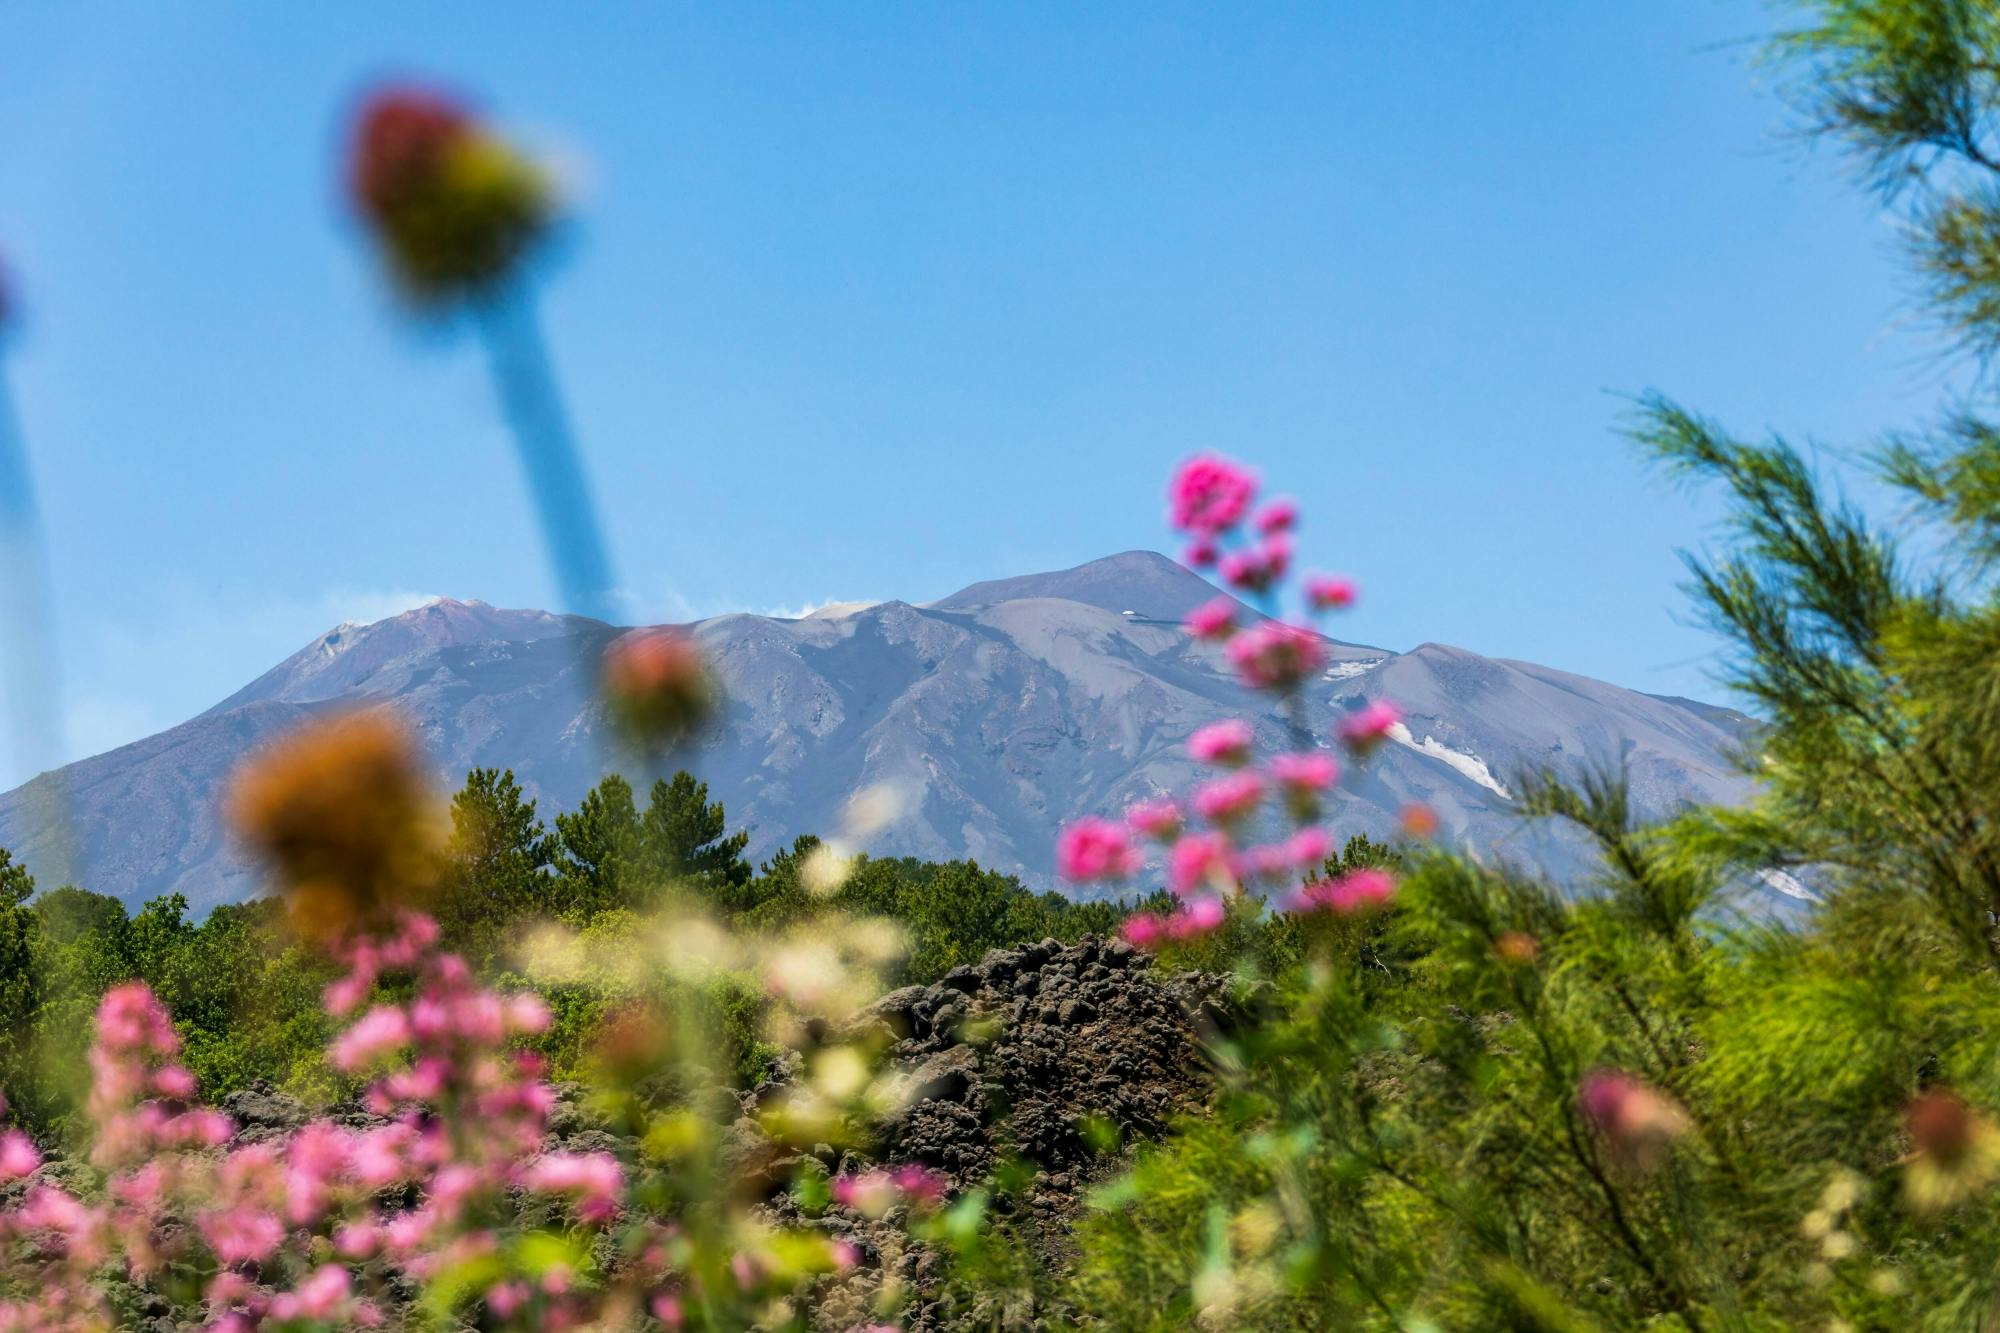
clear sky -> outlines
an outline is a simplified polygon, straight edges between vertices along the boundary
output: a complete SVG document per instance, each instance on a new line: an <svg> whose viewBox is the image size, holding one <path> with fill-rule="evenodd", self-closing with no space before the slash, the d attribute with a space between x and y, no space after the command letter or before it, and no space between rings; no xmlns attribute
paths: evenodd
<svg viewBox="0 0 2000 1333"><path fill-rule="evenodd" d="M476 94L507 131L557 159L573 185L574 227L543 287L544 314L635 621L949 592L964 584L1166 543L1161 487L1174 460L1204 447L1241 457L1304 503L1306 561L1358 575L1367 593L1345 636L1400 649L1429 639L1544 662L1652 691L1710 695L1711 643L1685 620L1673 547L1700 541L1708 511L1645 473L1614 433L1624 395L1656 386L1733 423L1850 442L1928 411L1941 382L1933 347L1910 329L1887 224L1830 159L1781 142L1785 114L1753 52L1777 17L1760 3L1399 5L751 4L121 4L14 0L0 57L0 236L30 317L9 365L50 528L73 754L133 739L198 712L338 620L374 618L438 593L529 606L555 600L537 534L474 347L400 322L338 206L334 154L344 105L372 76L427 75Z"/></svg>

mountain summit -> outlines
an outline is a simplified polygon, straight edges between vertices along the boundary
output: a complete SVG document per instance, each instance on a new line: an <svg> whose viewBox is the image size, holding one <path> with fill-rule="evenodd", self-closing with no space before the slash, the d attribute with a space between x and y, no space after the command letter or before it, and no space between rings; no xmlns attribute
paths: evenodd
<svg viewBox="0 0 2000 1333"><path fill-rule="evenodd" d="M705 778L760 857L800 833L839 831L848 798L866 787L896 792L900 814L869 839L875 853L971 859L1051 884L1054 836L1064 820L1186 786L1196 773L1183 744L1194 728L1230 715L1251 718L1270 748L1287 734L1270 701L1239 686L1219 653L1180 632L1180 619L1217 589L1166 557L1135 550L1065 570L980 583L924 606L894 600L795 619L726 614L692 626L728 692L722 724L686 762ZM584 618L440 599L378 623L335 627L202 715L156 736L80 762L0 797L0 841L34 864L50 850L30 820L35 785L60 780L70 790L88 886L132 902L180 891L199 909L257 893L257 872L225 837L216 809L230 769L241 756L318 711L341 705L393 703L421 734L443 783L456 785L471 766L512 767L547 815L571 806L607 771L607 738L588 666L620 629ZM1509 784L1520 770L1548 766L1570 774L1623 765L1640 814L1664 815L1687 801L1740 801L1749 789L1728 758L1750 721L1726 709L1646 695L1528 663L1497 660L1435 643L1401 653L1332 641L1329 669L1310 691L1309 724L1323 738L1343 710L1378 695L1402 706L1406 724L1366 769L1343 782L1329 813L1337 831L1389 835L1405 802L1424 800L1440 813L1444 837L1496 856L1523 854L1568 876L1588 873L1588 852L1562 828L1517 818Z"/></svg>

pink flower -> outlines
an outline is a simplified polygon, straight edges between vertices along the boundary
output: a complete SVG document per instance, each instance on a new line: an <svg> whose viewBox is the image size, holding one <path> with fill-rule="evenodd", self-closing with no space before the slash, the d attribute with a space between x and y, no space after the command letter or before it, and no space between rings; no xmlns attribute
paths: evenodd
<svg viewBox="0 0 2000 1333"><path fill-rule="evenodd" d="M1232 766L1241 765L1249 760L1253 742L1253 733L1248 723L1239 719L1229 719L1199 728L1188 738L1189 753L1198 761Z"/></svg>
<svg viewBox="0 0 2000 1333"><path fill-rule="evenodd" d="M1402 714L1397 706L1385 700L1373 700L1349 714L1339 724L1337 733L1350 750L1360 755L1366 755L1380 745L1402 721Z"/></svg>
<svg viewBox="0 0 2000 1333"><path fill-rule="evenodd" d="M367 971L356 970L335 980L326 987L323 994L323 1005L327 1013L334 1017L343 1017L359 1006L373 986L376 978L372 968Z"/></svg>
<svg viewBox="0 0 2000 1333"><path fill-rule="evenodd" d="M1290 689L1325 665L1324 641L1310 631L1278 621L1265 621L1234 636L1227 645L1228 654L1245 684L1259 689Z"/></svg>
<svg viewBox="0 0 2000 1333"><path fill-rule="evenodd" d="M329 1056L330 1062L341 1071L354 1072L408 1045L412 1035L408 1017L400 1007L383 1005L375 1007L349 1027L332 1045Z"/></svg>
<svg viewBox="0 0 2000 1333"><path fill-rule="evenodd" d="M1063 877L1074 882L1123 879L1137 873L1142 864L1142 858L1122 826L1112 821L1086 816L1065 828L1059 838L1057 848L1058 868Z"/></svg>
<svg viewBox="0 0 2000 1333"><path fill-rule="evenodd" d="M189 1070L179 1065L165 1065L153 1072L153 1086L161 1095L184 1101L193 1097L196 1089L195 1079Z"/></svg>
<svg viewBox="0 0 2000 1333"><path fill-rule="evenodd" d="M172 1055L179 1049L179 1041L166 1011L145 983L133 981L110 988L100 1002L97 1015L97 1037L100 1044L108 1051L143 1051L162 1056Z"/></svg>
<svg viewBox="0 0 2000 1333"><path fill-rule="evenodd" d="M1226 836L1219 832L1183 835L1173 846L1168 854L1167 875L1171 892L1185 898L1217 876L1229 873L1230 845Z"/></svg>
<svg viewBox="0 0 2000 1333"><path fill-rule="evenodd" d="M888 1172L880 1169L873 1169L856 1174L844 1175L834 1179L831 1184L831 1197L836 1204L856 1211L870 1217L880 1217L895 1205L897 1194L895 1183Z"/></svg>
<svg viewBox="0 0 2000 1333"><path fill-rule="evenodd" d="M1676 1101L1630 1075L1614 1070L1597 1070L1585 1075L1578 1086L1577 1105L1580 1114L1605 1140L1611 1151L1628 1165L1645 1166L1655 1163L1670 1141L1682 1135L1690 1125L1685 1112Z"/></svg>
<svg viewBox="0 0 2000 1333"><path fill-rule="evenodd" d="M1320 881L1308 884L1292 896L1287 905L1292 911L1303 912L1330 910L1343 917L1373 911L1385 905L1393 898L1396 888L1394 876L1380 869L1364 868L1351 871L1331 882Z"/></svg>
<svg viewBox="0 0 2000 1333"><path fill-rule="evenodd" d="M484 1300L489 1309L503 1321L511 1319L513 1315L527 1304L533 1293L525 1283L518 1281L498 1283L486 1290Z"/></svg>
<svg viewBox="0 0 2000 1333"><path fill-rule="evenodd" d="M1239 856L1236 871L1238 879L1277 879L1288 874L1291 867L1290 857L1283 846L1262 845L1248 848Z"/></svg>
<svg viewBox="0 0 2000 1333"><path fill-rule="evenodd" d="M1267 592L1283 580L1289 568L1291 553L1289 542L1281 533L1267 537L1261 546L1231 553L1222 559L1219 571L1225 581L1233 587L1259 594Z"/></svg>
<svg viewBox="0 0 2000 1333"><path fill-rule="evenodd" d="M1282 497L1266 504L1255 514L1254 525L1258 531L1267 534L1293 531L1298 523L1299 511L1296 502L1288 497Z"/></svg>
<svg viewBox="0 0 2000 1333"><path fill-rule="evenodd" d="M1329 885L1328 902L1337 913L1348 914L1383 906L1393 898L1396 888L1396 880L1389 872L1375 868L1360 868L1347 873Z"/></svg>
<svg viewBox="0 0 2000 1333"><path fill-rule="evenodd" d="M1331 756L1319 753L1285 753L1274 757L1268 766L1269 775L1281 786L1289 790L1304 793L1319 793L1331 787L1338 777L1338 767Z"/></svg>
<svg viewBox="0 0 2000 1333"><path fill-rule="evenodd" d="M331 1321L342 1313L351 1293L351 1280L346 1269L338 1264L325 1264L315 1269L294 1292L279 1294L272 1299L271 1316L279 1322L298 1320Z"/></svg>
<svg viewBox="0 0 2000 1333"><path fill-rule="evenodd" d="M1189 902L1167 922L1166 929L1169 936L1175 939L1186 939L1207 933L1221 925L1226 918L1226 908L1221 899L1213 896L1203 896Z"/></svg>
<svg viewBox="0 0 2000 1333"><path fill-rule="evenodd" d="M1171 799L1162 798L1136 803L1126 810L1126 819L1129 827L1142 836L1160 840L1172 839L1178 832L1182 822L1181 810Z"/></svg>
<svg viewBox="0 0 2000 1333"><path fill-rule="evenodd" d="M1204 569L1215 565L1219 556L1219 547L1213 539L1208 537L1201 537L1189 543L1184 553L1184 562L1192 569Z"/></svg>
<svg viewBox="0 0 2000 1333"><path fill-rule="evenodd" d="M949 1184L945 1177L917 1163L906 1163L893 1169L891 1173L892 1181L905 1197L933 1207L944 1199Z"/></svg>
<svg viewBox="0 0 2000 1333"><path fill-rule="evenodd" d="M1226 824L1242 819L1257 807L1264 795L1263 781L1252 771L1245 770L1233 773L1206 784L1194 792L1193 803L1198 813L1211 823Z"/></svg>
<svg viewBox="0 0 2000 1333"><path fill-rule="evenodd" d="M1225 641L1237 628L1235 621L1236 604L1228 597L1217 597L1194 609L1187 618L1183 626L1191 636L1202 641Z"/></svg>
<svg viewBox="0 0 2000 1333"><path fill-rule="evenodd" d="M1322 828L1309 827L1300 830L1287 840L1284 846L1285 859L1291 867L1303 870L1313 869L1325 862L1331 850L1331 838Z"/></svg>
<svg viewBox="0 0 2000 1333"><path fill-rule="evenodd" d="M1306 598L1315 611L1346 609L1352 606L1358 598L1358 589L1354 581L1346 577L1314 574L1308 577L1305 583Z"/></svg>
<svg viewBox="0 0 2000 1333"><path fill-rule="evenodd" d="M1165 935L1165 922L1159 915L1148 912L1140 912L1129 917L1120 928L1120 935L1135 948L1149 951L1156 948Z"/></svg>
<svg viewBox="0 0 2000 1333"><path fill-rule="evenodd" d="M574 1153L552 1152L543 1155L530 1166L524 1178L524 1186L533 1192L567 1194L575 1197L577 1215L585 1221L605 1221L615 1214L623 1188L623 1170L616 1158L607 1153Z"/></svg>
<svg viewBox="0 0 2000 1333"><path fill-rule="evenodd" d="M1256 483L1251 473L1239 464L1215 454L1202 454L1185 461L1173 476L1169 488L1170 509L1169 520L1176 529L1209 536L1228 530L1241 520L1253 497Z"/></svg>
<svg viewBox="0 0 2000 1333"><path fill-rule="evenodd" d="M204 1213L198 1221L199 1229L220 1262L225 1265L264 1260L275 1253L283 1239L286 1228L274 1214L247 1203Z"/></svg>
<svg viewBox="0 0 2000 1333"><path fill-rule="evenodd" d="M333 1244L336 1252L349 1259L364 1259L370 1257L380 1248L382 1239L379 1226L372 1223L348 1223L337 1228L333 1235Z"/></svg>
<svg viewBox="0 0 2000 1333"><path fill-rule="evenodd" d="M32 1174L41 1164L40 1154L25 1134L16 1129L11 1129L0 1135L0 1181L10 1181Z"/></svg>
<svg viewBox="0 0 2000 1333"><path fill-rule="evenodd" d="M547 1004L533 991L523 991L508 997L505 1003L506 1025L510 1032L522 1035L538 1035L546 1031L553 1021L553 1016Z"/></svg>

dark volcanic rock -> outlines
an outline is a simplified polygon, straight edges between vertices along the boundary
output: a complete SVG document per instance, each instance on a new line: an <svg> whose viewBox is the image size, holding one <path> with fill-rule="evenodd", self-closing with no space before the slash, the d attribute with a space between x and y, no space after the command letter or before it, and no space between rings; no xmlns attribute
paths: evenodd
<svg viewBox="0 0 2000 1333"><path fill-rule="evenodd" d="M1203 1031L1228 1026L1239 1013L1228 978L1194 973L1162 974L1124 942L1088 937L1068 946L1053 940L991 953L977 965L955 969L934 985L892 991L859 1015L842 1036L884 1039L905 1100L880 1125L876 1159L885 1163L920 1162L950 1176L956 1189L979 1183L1004 1159L1020 1159L1038 1171L1018 1200L996 1199L1044 1264L1059 1265L1068 1257L1067 1227L1089 1189L1121 1167L1124 1155L1095 1148L1084 1130L1093 1122L1124 1142L1157 1136L1175 1116L1201 1108L1210 1092ZM913 1286L919 1299L902 1317L908 1330L1033 1326L1033 1313L950 1310L937 1299L941 1257L906 1239L895 1216L873 1221L837 1208L817 1220L802 1218L778 1195L771 1210L788 1223L814 1225L855 1244L865 1258L853 1273L824 1283L815 1295L818 1327L841 1330L862 1321L879 1281L892 1274ZM857 1170L866 1164L849 1158L840 1169Z"/></svg>

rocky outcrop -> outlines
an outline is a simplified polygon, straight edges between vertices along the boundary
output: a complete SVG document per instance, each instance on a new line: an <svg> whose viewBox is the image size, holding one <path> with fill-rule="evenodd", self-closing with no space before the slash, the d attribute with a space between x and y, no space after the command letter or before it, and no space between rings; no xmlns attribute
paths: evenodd
<svg viewBox="0 0 2000 1333"><path fill-rule="evenodd" d="M1229 1027L1240 1014L1227 977L1194 973L1164 974L1124 942L1091 937L1067 945L1051 940L991 953L978 964L956 969L932 985L907 987L880 998L837 1037L881 1042L903 1097L878 1128L873 1163L921 1163L948 1176L955 1192L985 1182L1001 1163L1016 1163L1027 1184L1015 1192L995 1192L991 1206L1047 1272L1066 1260L1068 1225L1091 1189L1123 1166L1132 1143L1160 1135L1175 1117L1200 1110L1211 1092L1203 1036ZM836 1207L815 1218L801 1215L790 1194L774 1194L767 1206L774 1221L816 1227L853 1245L862 1261L853 1272L824 1283L814 1296L819 1326L834 1330L861 1325L885 1281L897 1281L915 1295L902 1317L908 1330L1033 1325L1038 1313L960 1310L938 1291L943 1257L907 1240L900 1209L876 1220ZM861 1170L872 1162L848 1153L829 1165L834 1172ZM757 1094L752 1093L735 1132L752 1137Z"/></svg>

